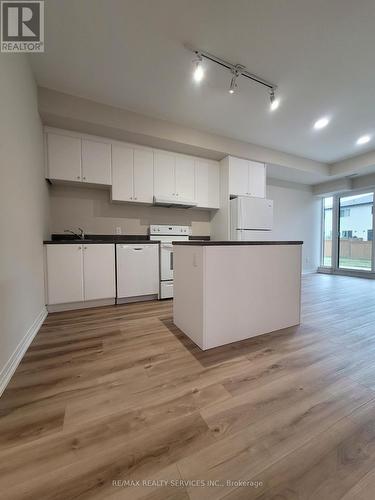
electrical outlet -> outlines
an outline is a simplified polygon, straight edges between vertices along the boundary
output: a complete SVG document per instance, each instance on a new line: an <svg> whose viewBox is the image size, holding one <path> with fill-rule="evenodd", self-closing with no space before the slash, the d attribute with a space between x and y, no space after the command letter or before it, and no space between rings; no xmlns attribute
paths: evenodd
<svg viewBox="0 0 375 500"><path fill-rule="evenodd" d="M122 230L121 227L117 226L115 230L116 230L116 235L120 235L122 234Z"/></svg>

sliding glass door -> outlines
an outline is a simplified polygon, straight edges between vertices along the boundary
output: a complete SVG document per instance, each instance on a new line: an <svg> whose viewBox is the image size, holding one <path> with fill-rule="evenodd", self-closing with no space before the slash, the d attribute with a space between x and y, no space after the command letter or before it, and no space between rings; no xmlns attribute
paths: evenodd
<svg viewBox="0 0 375 500"><path fill-rule="evenodd" d="M321 267L329 268L334 272L341 274L359 275L370 272L375 273L375 256L373 236L374 224L373 215L374 191L348 195L344 194L327 197L322 200L322 240Z"/></svg>
<svg viewBox="0 0 375 500"><path fill-rule="evenodd" d="M356 195L340 197L338 201L339 205L338 257L338 269L344 269L370 271L372 270L372 251L373 229L373 193L366 193Z"/></svg>

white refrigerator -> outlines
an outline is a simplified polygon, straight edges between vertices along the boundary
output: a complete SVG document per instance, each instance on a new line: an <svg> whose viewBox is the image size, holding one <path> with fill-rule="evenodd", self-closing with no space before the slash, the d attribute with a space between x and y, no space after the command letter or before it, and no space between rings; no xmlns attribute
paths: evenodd
<svg viewBox="0 0 375 500"><path fill-rule="evenodd" d="M272 230L273 222L273 201L268 199L245 196L240 196L230 201L230 224L231 240L253 240L255 236L261 239L263 232L267 232Z"/></svg>

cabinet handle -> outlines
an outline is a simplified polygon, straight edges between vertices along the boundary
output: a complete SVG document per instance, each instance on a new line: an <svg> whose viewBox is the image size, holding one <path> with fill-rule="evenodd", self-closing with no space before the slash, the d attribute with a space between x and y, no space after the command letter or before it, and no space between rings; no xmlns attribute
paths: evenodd
<svg viewBox="0 0 375 500"><path fill-rule="evenodd" d="M136 200L137 200L137 197L133 198Z"/></svg>
<svg viewBox="0 0 375 500"><path fill-rule="evenodd" d="M83 180L86 180L86 177L84 175Z"/></svg>
<svg viewBox="0 0 375 500"><path fill-rule="evenodd" d="M84 249L85 251L87 248L87 246L85 246Z"/></svg>
<svg viewBox="0 0 375 500"><path fill-rule="evenodd" d="M134 199L132 198L134 197L130 197L130 200Z"/></svg>
<svg viewBox="0 0 375 500"><path fill-rule="evenodd" d="M77 176L77 179L80 179L80 176Z"/></svg>
<svg viewBox="0 0 375 500"><path fill-rule="evenodd" d="M83 248L80 246L78 246L78 250L81 250Z"/></svg>

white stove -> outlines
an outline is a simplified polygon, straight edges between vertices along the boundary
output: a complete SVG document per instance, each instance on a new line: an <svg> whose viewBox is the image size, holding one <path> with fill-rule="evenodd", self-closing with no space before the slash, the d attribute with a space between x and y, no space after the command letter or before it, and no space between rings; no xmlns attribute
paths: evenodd
<svg viewBox="0 0 375 500"><path fill-rule="evenodd" d="M191 233L191 226L163 225L150 225L150 240L156 241L160 241L160 297L161 299L173 297L173 248L172 241L185 241L189 240L189 236Z"/></svg>

